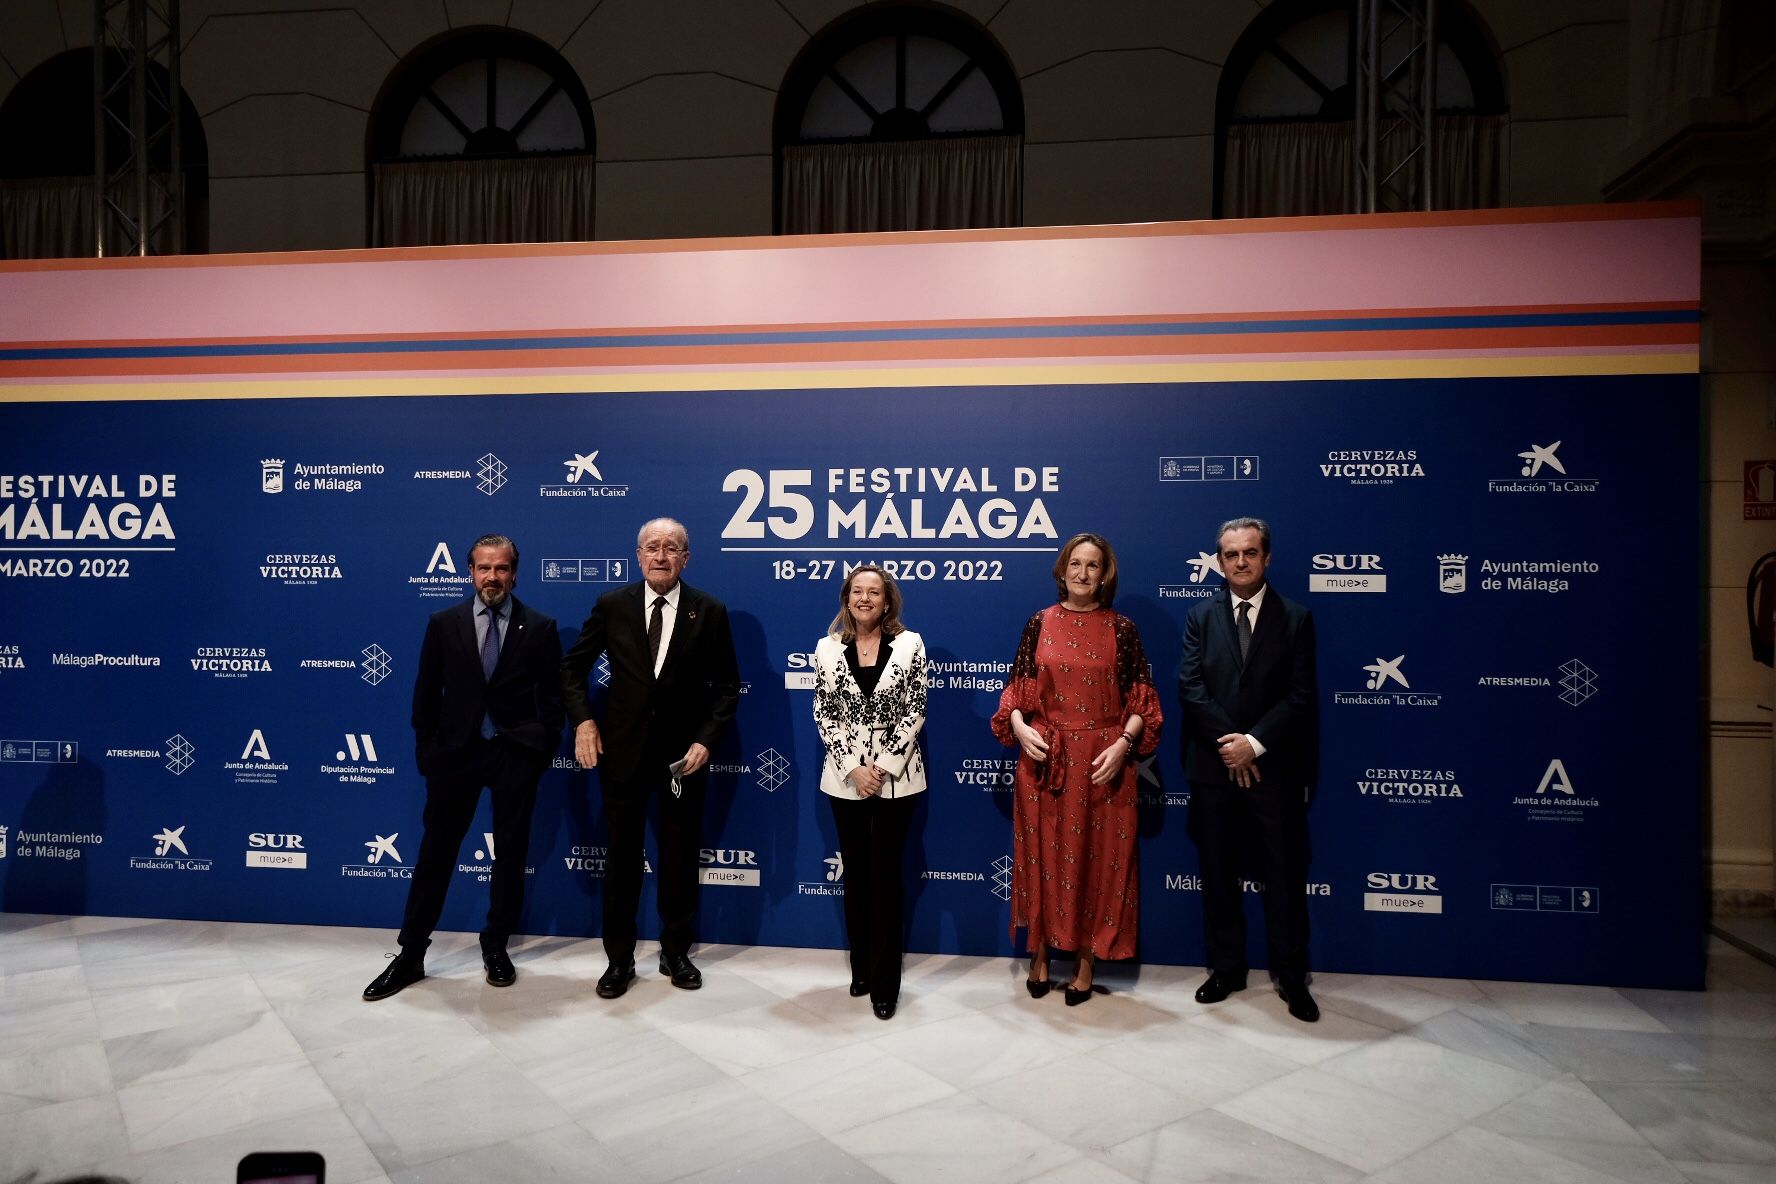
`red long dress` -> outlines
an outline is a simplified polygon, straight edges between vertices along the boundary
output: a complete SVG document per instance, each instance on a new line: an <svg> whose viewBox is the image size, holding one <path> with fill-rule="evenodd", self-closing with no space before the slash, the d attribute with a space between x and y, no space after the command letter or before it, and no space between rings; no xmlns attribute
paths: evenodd
<svg viewBox="0 0 1776 1184"><path fill-rule="evenodd" d="M1014 836L1011 929L1027 928L1029 950L1048 945L1112 960L1134 955L1138 906L1136 787L1137 753L1126 757L1118 777L1104 787L1090 784L1092 759L1116 740L1131 714L1143 717L1138 756L1154 752L1164 718L1134 623L1106 608L1077 612L1057 604L1033 615L1023 631L1009 682L990 726L1002 744L1017 745L1009 719L1014 709L1049 743L1049 758L1039 765L1021 753L1014 780Z"/></svg>

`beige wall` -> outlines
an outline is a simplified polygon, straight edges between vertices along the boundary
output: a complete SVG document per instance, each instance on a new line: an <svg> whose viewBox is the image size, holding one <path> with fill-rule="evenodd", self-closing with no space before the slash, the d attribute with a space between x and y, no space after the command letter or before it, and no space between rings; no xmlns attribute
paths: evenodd
<svg viewBox="0 0 1776 1184"><path fill-rule="evenodd" d="M453 26L508 23L557 47L588 88L598 136L597 237L611 239L771 233L772 121L778 85L808 38L852 5L838 0L359 0L321 8L298 0L182 0L184 86L203 120L209 149L213 252L357 247L365 244L365 150L369 113L380 87L402 55ZM954 6L989 25L1020 77L1026 109L1025 217L1033 225L1207 218L1212 210L1214 104L1221 63L1259 6L1241 3L1182 4L1174 0L964 0ZM1606 164L1623 145L1628 121L1628 23L1616 0L1486 0L1478 6L1501 53L1513 109L1507 192L1513 205L1597 201ZM53 53L91 43L91 0L0 5L0 95Z"/></svg>
<svg viewBox="0 0 1776 1184"><path fill-rule="evenodd" d="M598 140L597 231L601 239L766 234L772 226L772 121L777 89L794 56L823 25L854 6L846 0L348 0L318 10L305 0L183 0L185 83L207 131L211 177L211 243L215 252L354 247L365 244L365 142L370 107L394 64L420 43L455 26L510 23L559 48L591 94ZM1261 4L1169 0L956 0L955 6L989 25L1020 77L1026 107L1025 220L1032 225L1207 218L1212 210L1214 99L1222 61ZM1751 557L1776 547L1776 526L1741 522L1735 492L1743 458L1776 456L1771 424L1773 295L1768 263L1716 253L1704 276L1708 326L1705 613L1698 635L1707 674L1708 768L1711 859L1717 889L1768 896L1771 889L1771 749L1768 727L1772 672L1746 657L1741 592ZM1685 95L1668 93L1673 78L1706 95L1711 43L1660 36L1675 0L1474 0L1501 59L1512 116L1505 193L1516 206L1705 193L1681 176L1623 181ZM90 39L91 0L15 0L0 6L0 97L38 62ZM1649 620L1656 610L1656 582L1649 581Z"/></svg>

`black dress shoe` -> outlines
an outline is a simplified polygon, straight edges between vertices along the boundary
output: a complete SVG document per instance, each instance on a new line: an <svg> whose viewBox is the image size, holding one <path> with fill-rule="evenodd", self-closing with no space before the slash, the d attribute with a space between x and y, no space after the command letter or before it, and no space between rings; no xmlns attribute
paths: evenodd
<svg viewBox="0 0 1776 1184"><path fill-rule="evenodd" d="M670 977L673 986L683 989L692 990L699 989L702 984L702 975L691 961L687 954L681 953L671 954L661 953L659 961L659 973Z"/></svg>
<svg viewBox="0 0 1776 1184"><path fill-rule="evenodd" d="M861 997L869 993L869 984L864 980L853 979L849 986L849 995L852 997Z"/></svg>
<svg viewBox="0 0 1776 1184"><path fill-rule="evenodd" d="M393 958L383 972L374 979L362 992L362 998L367 1001L377 1001L393 995L425 977L423 957L400 954Z"/></svg>
<svg viewBox="0 0 1776 1184"><path fill-rule="evenodd" d="M880 1020L890 1020L896 1012L897 1001L891 1000L890 1001L878 1002L873 1003L872 1008L874 1015Z"/></svg>
<svg viewBox="0 0 1776 1184"><path fill-rule="evenodd" d="M1223 1001L1232 993L1246 989L1247 983L1246 974L1242 973L1235 975L1212 969L1208 978L1194 993L1195 1001L1201 1004L1211 1004Z"/></svg>
<svg viewBox="0 0 1776 1184"><path fill-rule="evenodd" d="M1309 1023L1317 1022L1320 1017L1320 1010L1311 995L1304 979L1279 979L1276 985L1277 993L1286 1003L1291 1016L1302 1022Z"/></svg>
<svg viewBox="0 0 1776 1184"><path fill-rule="evenodd" d="M1097 989L1093 986L1077 989L1069 984L1064 987L1064 997L1065 1005L1071 1007L1078 1006L1089 1000Z"/></svg>
<svg viewBox="0 0 1776 1184"><path fill-rule="evenodd" d="M482 951L487 983L495 987L509 987L515 980L515 969L506 949L483 947Z"/></svg>
<svg viewBox="0 0 1776 1184"><path fill-rule="evenodd" d="M611 963L598 981L595 992L600 998L615 999L622 996L636 977L634 963L621 964Z"/></svg>
<svg viewBox="0 0 1776 1184"><path fill-rule="evenodd" d="M1053 983L1047 978L1040 980L1026 979L1026 988L1031 998L1038 999L1045 997L1051 991Z"/></svg>

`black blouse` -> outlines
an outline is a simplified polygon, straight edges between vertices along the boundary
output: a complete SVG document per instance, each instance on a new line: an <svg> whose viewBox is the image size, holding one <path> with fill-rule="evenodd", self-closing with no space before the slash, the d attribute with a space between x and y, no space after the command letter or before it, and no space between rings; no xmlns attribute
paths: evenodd
<svg viewBox="0 0 1776 1184"><path fill-rule="evenodd" d="M866 698L872 696L880 680L882 673L888 662L888 650L891 646L893 639L883 638L884 644L878 648L877 661L873 666L861 667L855 638L845 644L846 661L855 680Z"/></svg>

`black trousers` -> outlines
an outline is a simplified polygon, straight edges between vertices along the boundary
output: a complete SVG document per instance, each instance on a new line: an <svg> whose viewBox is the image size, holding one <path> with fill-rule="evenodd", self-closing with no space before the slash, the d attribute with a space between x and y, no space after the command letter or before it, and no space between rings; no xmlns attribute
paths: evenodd
<svg viewBox="0 0 1776 1184"><path fill-rule="evenodd" d="M873 797L855 800L830 796L843 864L844 906L852 980L869 983L872 1003L892 1003L898 999L904 947L904 918L903 851L916 795L895 798Z"/></svg>
<svg viewBox="0 0 1776 1184"><path fill-rule="evenodd" d="M619 966L633 962L643 874L645 824L651 802L657 806L656 835L660 855L654 868L662 954L687 954L696 940L696 913L700 879L699 856L702 812L708 776L707 768L682 781L682 795L675 797L670 791L671 777L664 771L669 760L659 760L657 774L602 782L609 841L603 899L602 941L610 962Z"/></svg>
<svg viewBox="0 0 1776 1184"><path fill-rule="evenodd" d="M519 923L536 788L548 758L500 738L476 741L454 768L427 777L423 834L410 885L399 941L405 951L423 953L438 922L464 838L473 819L483 786L491 792L494 843L489 913L481 937L484 944L502 948Z"/></svg>
<svg viewBox="0 0 1776 1184"><path fill-rule="evenodd" d="M1309 927L1305 888L1310 854L1302 787L1261 782L1249 788L1193 781L1187 828L1199 851L1205 928L1206 962L1208 969L1238 976L1248 970L1245 912L1241 881L1244 874L1262 882L1269 971L1280 980L1306 976Z"/></svg>

